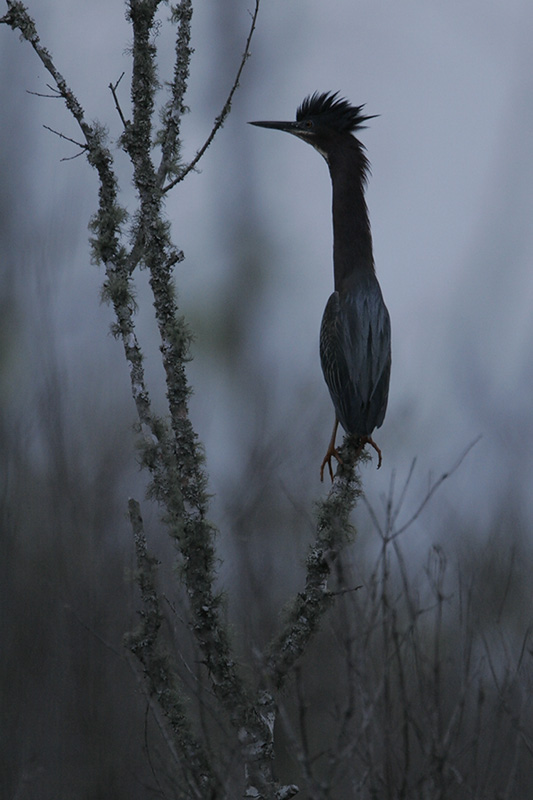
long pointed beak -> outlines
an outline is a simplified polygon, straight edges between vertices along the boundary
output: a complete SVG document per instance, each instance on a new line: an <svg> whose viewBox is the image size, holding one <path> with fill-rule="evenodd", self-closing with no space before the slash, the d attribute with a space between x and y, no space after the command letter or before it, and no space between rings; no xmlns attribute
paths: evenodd
<svg viewBox="0 0 533 800"><path fill-rule="evenodd" d="M297 123L290 121L287 122L283 121L252 121L248 123L255 126L279 130L292 133L296 130Z"/></svg>

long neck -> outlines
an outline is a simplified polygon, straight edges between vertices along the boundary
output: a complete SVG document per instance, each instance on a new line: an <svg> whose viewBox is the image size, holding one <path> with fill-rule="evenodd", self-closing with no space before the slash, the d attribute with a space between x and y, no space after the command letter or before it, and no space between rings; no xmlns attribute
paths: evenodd
<svg viewBox="0 0 533 800"><path fill-rule="evenodd" d="M334 281L336 290L341 291L359 276L374 272L372 242L368 212L364 195L364 185L368 163L359 142L351 136L328 158L333 190Z"/></svg>

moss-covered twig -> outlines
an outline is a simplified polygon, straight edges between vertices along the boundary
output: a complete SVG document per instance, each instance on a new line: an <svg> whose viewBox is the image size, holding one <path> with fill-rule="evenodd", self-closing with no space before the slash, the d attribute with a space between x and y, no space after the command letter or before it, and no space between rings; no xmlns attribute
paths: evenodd
<svg viewBox="0 0 533 800"><path fill-rule="evenodd" d="M267 677L278 689L282 687L290 673L291 668L304 652L321 619L331 604L333 596L328 589L327 583L333 561L354 533L348 518L362 492L357 467L358 462L367 458L354 441L347 437L340 453L342 458L334 481L326 499L319 503L316 536L309 550L306 563L306 581L304 590L296 596L286 615L283 628L270 645L266 668Z"/></svg>
<svg viewBox="0 0 533 800"><path fill-rule="evenodd" d="M220 782L212 769L203 747L194 734L182 695L175 668L158 643L158 635L162 620L162 616L155 581L157 562L148 552L140 508L137 501L130 499L128 504L130 522L133 530L137 567L137 581L140 588L143 608L140 613L141 621L137 629L126 637L126 645L142 664L150 696L155 699L168 724L173 736L173 742L190 791L197 800L220 797L222 789Z"/></svg>
<svg viewBox="0 0 533 800"><path fill-rule="evenodd" d="M251 23L243 54L236 75L234 82L230 90L227 98L220 113L216 118L213 126L206 140L189 164L183 168L171 182L164 187L163 191L167 192L180 182L192 171L196 168L200 160L208 149L217 133L223 125L227 117L230 112L234 94L238 88L240 79L245 65L250 55L250 46L255 29L259 10L260 0L255 0L255 6L252 15Z"/></svg>

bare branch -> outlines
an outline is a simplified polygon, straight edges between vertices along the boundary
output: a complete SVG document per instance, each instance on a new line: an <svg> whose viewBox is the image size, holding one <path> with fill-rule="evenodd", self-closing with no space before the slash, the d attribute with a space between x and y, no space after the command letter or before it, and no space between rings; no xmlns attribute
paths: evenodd
<svg viewBox="0 0 533 800"><path fill-rule="evenodd" d="M62 75L56 67L48 50L42 46L33 20L29 15L23 3L16 0L6 0L9 9L7 14L0 19L0 23L4 23L20 31L22 38L26 39L32 46L43 64L54 80L59 94L65 101L67 107L78 123L85 136L88 145L90 146L94 133L90 125L85 121L83 109L70 89Z"/></svg>
<svg viewBox="0 0 533 800"><path fill-rule="evenodd" d="M74 144L82 149L82 151L86 151L88 149L88 145L85 143L81 143L71 138L52 128L47 125L43 124L44 128L53 133L59 137Z"/></svg>
<svg viewBox="0 0 533 800"><path fill-rule="evenodd" d="M416 510L406 523L393 532L395 537L400 535L413 524L420 515L435 493L446 480L456 472L468 454L482 438L481 433L468 445L452 467L446 472L441 475L430 487L424 498Z"/></svg>
<svg viewBox="0 0 533 800"><path fill-rule="evenodd" d="M53 92L52 94L47 94L33 91L29 90L26 90L27 94L31 94L30 95L48 99L61 99L61 94L56 90L49 86L48 88L51 88Z"/></svg>
<svg viewBox="0 0 533 800"><path fill-rule="evenodd" d="M386 518L384 527L380 522L377 513L363 494L363 500L375 528L383 540L393 540L402 534L415 522L434 495L446 480L452 476L459 468L468 454L483 436L479 435L466 447L452 467L448 471L441 474L430 486L417 508L405 523L396 529L395 525L406 498L408 488L413 477L417 459L413 459L407 476L402 487L398 500L394 502L394 488L395 474L391 478L391 484L386 502Z"/></svg>
<svg viewBox="0 0 533 800"><path fill-rule="evenodd" d="M123 71L118 80L113 84L111 81L109 84L109 88L112 94L115 104L116 109L123 124L124 128L128 125L124 116L117 97L116 91L125 73Z"/></svg>

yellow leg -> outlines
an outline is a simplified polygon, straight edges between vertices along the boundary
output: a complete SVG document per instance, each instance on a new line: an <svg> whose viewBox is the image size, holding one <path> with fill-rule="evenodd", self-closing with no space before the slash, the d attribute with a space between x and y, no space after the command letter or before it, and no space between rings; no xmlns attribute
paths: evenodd
<svg viewBox="0 0 533 800"><path fill-rule="evenodd" d="M338 420L336 417L331 438L327 451L320 468L320 480L323 481L324 469L327 463L330 476L332 483L334 478L331 460L333 456L339 463L343 463L335 446L335 442L338 426Z"/></svg>

